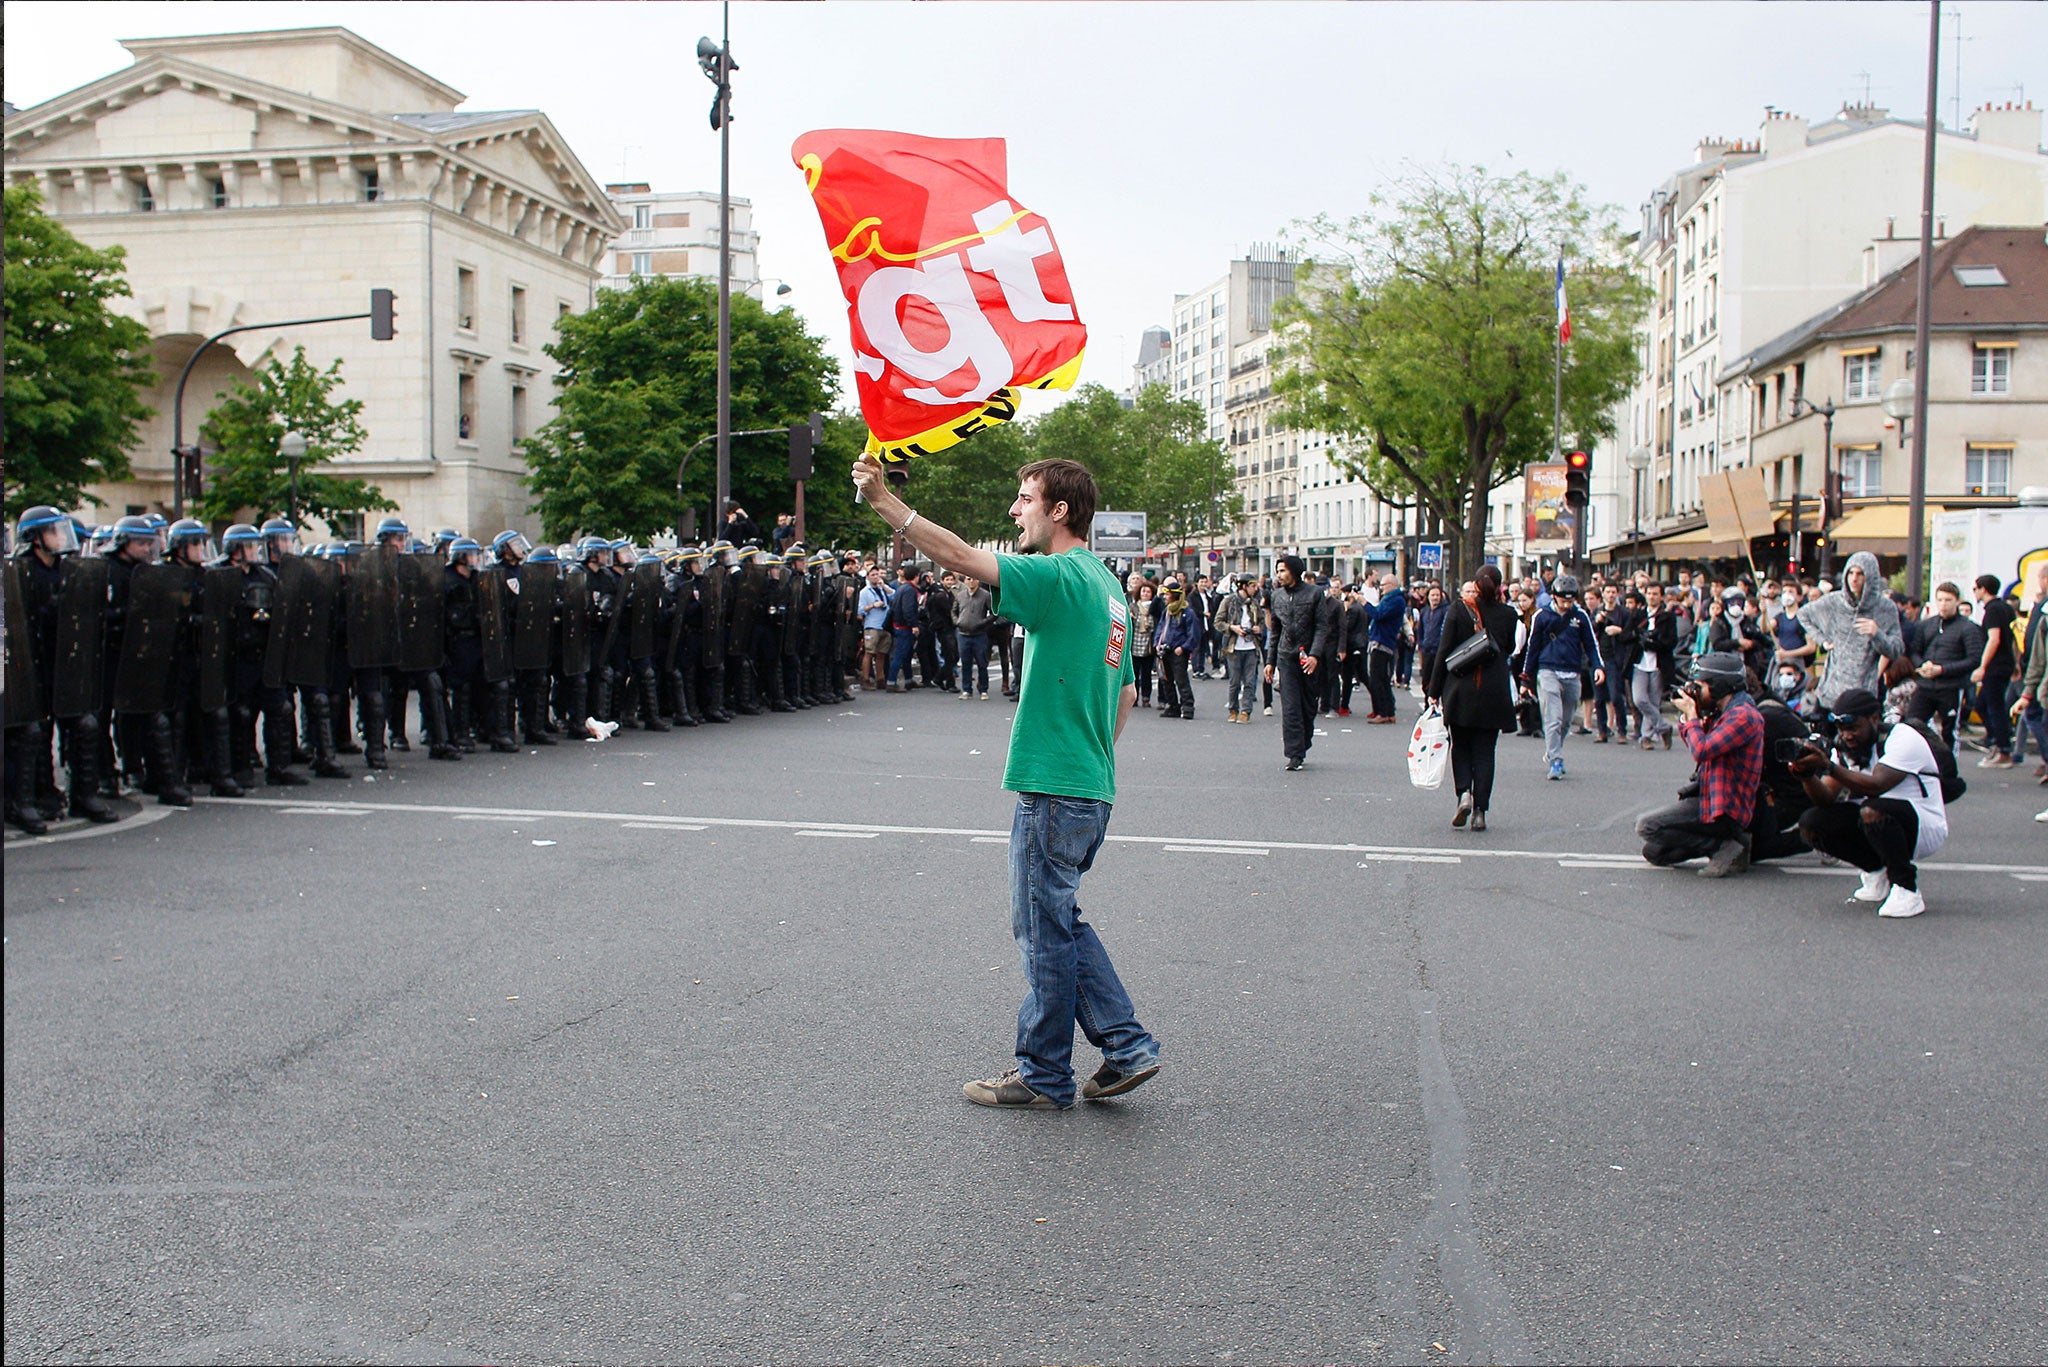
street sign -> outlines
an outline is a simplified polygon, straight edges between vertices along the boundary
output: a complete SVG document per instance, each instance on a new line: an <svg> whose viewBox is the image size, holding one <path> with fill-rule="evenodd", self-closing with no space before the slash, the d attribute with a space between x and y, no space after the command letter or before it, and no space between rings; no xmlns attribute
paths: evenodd
<svg viewBox="0 0 2048 1367"><path fill-rule="evenodd" d="M1211 550L1207 554L1207 559L1209 563L1216 563L1220 561L1222 557L1220 552Z"/></svg>
<svg viewBox="0 0 2048 1367"><path fill-rule="evenodd" d="M1423 542L1418 545L1416 563L1417 569L1435 569L1440 570L1443 566L1444 542Z"/></svg>

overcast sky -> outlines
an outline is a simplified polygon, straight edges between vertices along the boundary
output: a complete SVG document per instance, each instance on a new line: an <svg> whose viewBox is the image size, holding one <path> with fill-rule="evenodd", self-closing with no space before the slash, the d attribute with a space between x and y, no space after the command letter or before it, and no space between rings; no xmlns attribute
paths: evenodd
<svg viewBox="0 0 2048 1367"><path fill-rule="evenodd" d="M1631 220L1650 188L1687 162L1700 135L1753 136L1767 103L1819 121L1863 94L1909 118L1924 108L1927 5L1858 3L1528 4L1143 3L734 3L733 192L754 201L763 272L793 285L789 300L846 360L847 323L815 214L787 150L799 132L833 125L1008 139L1012 192L1051 221L1092 338L1083 379L1122 388L1144 327L1168 321L1172 298L1221 276L1229 259L1311 213L1352 214L1405 163L1453 161L1570 174ZM656 189L717 188L718 141L706 122L711 90L693 61L697 37L719 32L714 3L59 3L5 4L5 97L23 109L128 65L118 38L339 24L468 94L466 109L542 108L597 179L649 181ZM2048 4L1959 3L1962 110L2048 88ZM1953 17L1943 20L1941 119L1951 121L1958 54Z"/></svg>

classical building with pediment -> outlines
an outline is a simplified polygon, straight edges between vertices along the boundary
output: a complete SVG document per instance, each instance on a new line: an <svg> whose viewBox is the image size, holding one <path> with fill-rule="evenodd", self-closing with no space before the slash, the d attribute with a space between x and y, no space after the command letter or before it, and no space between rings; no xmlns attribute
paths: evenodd
<svg viewBox="0 0 2048 1367"><path fill-rule="evenodd" d="M126 41L131 67L5 118L4 167L8 185L34 185L55 217L88 245L125 247L133 297L122 306L149 327L159 383L147 399L158 415L140 430L132 481L95 490L111 511L173 509L173 386L203 340L230 327L260 325L213 344L195 364L184 395L184 441L192 443L205 413L232 381L301 344L320 366L342 359L346 396L363 400L367 445L340 468L376 483L417 530L450 525L486 538L506 526L534 532L517 444L553 414L553 365L543 350L559 316L588 307L609 243L627 225L544 113L534 109L458 113L462 93L339 27ZM373 342L368 321L277 327L274 322L367 312L372 288L396 293L396 338Z"/></svg>

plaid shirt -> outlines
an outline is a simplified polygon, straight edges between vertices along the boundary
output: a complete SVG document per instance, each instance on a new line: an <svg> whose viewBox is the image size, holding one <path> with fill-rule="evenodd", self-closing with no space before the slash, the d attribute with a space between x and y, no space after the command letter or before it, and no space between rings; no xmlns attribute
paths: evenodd
<svg viewBox="0 0 2048 1367"><path fill-rule="evenodd" d="M1700 788L1701 820L1710 822L1726 815L1745 828L1752 819L1764 755L1765 727L1761 713L1753 706L1736 702L1708 723L1695 719L1682 722L1679 732L1696 760Z"/></svg>

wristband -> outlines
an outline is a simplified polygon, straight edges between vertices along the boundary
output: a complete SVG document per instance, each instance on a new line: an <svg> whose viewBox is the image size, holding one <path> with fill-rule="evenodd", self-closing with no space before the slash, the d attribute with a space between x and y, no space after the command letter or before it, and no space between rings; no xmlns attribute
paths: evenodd
<svg viewBox="0 0 2048 1367"><path fill-rule="evenodd" d="M898 534L907 533L908 529L917 519L918 515L917 510L912 509L910 515L902 525L896 528Z"/></svg>

